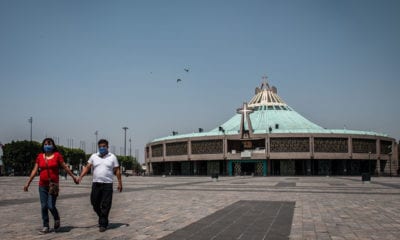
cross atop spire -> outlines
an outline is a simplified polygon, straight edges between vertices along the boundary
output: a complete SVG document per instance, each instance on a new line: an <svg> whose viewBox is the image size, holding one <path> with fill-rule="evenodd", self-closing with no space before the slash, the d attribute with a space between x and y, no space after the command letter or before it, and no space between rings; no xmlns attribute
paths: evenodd
<svg viewBox="0 0 400 240"><path fill-rule="evenodd" d="M267 89L271 88L270 87L267 80L268 78L268 76L267 75L263 75L262 78L261 90Z"/></svg>

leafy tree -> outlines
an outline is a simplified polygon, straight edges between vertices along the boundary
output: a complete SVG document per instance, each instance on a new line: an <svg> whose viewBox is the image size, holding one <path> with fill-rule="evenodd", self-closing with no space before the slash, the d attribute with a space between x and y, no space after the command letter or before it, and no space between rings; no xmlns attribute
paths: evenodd
<svg viewBox="0 0 400 240"><path fill-rule="evenodd" d="M13 174L16 176L29 175L35 163L37 155L41 152L41 143L33 141L11 141L13 142L3 145L3 162L5 166L6 175ZM83 166L87 161L87 157L83 150L77 149L66 148L62 146L56 146L63 157L65 162L71 166L72 170L78 170L81 163Z"/></svg>
<svg viewBox="0 0 400 240"><path fill-rule="evenodd" d="M33 141L32 142L28 141L13 141L10 143L8 143L3 146L3 162L5 166L6 175L13 174L16 176L29 175L31 170L34 166L37 154L41 152L41 143Z"/></svg>
<svg viewBox="0 0 400 240"><path fill-rule="evenodd" d="M132 171L137 173L143 171L141 170L141 166L138 162L137 159L131 156L117 156L117 158L123 170L132 170Z"/></svg>
<svg viewBox="0 0 400 240"><path fill-rule="evenodd" d="M41 151L41 143L33 141L11 141L13 142L3 145L3 162L5 166L6 174L13 174L17 176L22 175L29 175L35 163L36 157ZM76 149L68 148L61 146L56 146L67 164L70 165L72 170L80 170L79 167L86 165L87 161L91 154L86 154L82 149ZM123 170L131 170L134 172L139 173L143 171L140 164L138 163L137 159L130 156L116 156ZM63 170L60 174L64 174Z"/></svg>
<svg viewBox="0 0 400 240"><path fill-rule="evenodd" d="M84 151L80 149L78 149L66 148L62 146L58 146L58 149L60 153L61 153L63 157L65 162L72 167L72 170L79 170L79 166L84 166L87 161L86 155Z"/></svg>

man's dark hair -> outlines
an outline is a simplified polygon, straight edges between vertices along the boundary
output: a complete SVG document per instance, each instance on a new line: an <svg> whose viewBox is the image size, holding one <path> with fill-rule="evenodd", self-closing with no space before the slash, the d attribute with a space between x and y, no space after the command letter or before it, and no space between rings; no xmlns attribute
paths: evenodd
<svg viewBox="0 0 400 240"><path fill-rule="evenodd" d="M102 144L106 144L108 146L109 143L108 142L106 139L101 139L98 141L98 145Z"/></svg>
<svg viewBox="0 0 400 240"><path fill-rule="evenodd" d="M42 141L41 150L42 148L42 152L46 152L44 150L44 146L46 142L50 142L53 146L53 152L58 152L58 151L57 147L53 139L51 138L46 138Z"/></svg>

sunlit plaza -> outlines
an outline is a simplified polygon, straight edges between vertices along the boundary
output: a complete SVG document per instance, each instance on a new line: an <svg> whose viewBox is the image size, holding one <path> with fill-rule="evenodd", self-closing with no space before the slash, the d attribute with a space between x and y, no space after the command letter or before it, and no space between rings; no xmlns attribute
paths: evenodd
<svg viewBox="0 0 400 240"><path fill-rule="evenodd" d="M124 190L121 194L115 190L109 228L105 233L98 232L96 217L90 205L89 197L91 178L87 177L81 185L75 185L71 179L61 179L61 193L57 203L61 217L61 230L43 236L38 234L41 224L39 198L35 180L29 192L22 191L26 177L0 177L0 186L1 195L0 204L0 234L2 239L380 239L398 239L400 232L400 178L373 177L370 183L363 182L360 177L255 177L245 176L212 178L207 177L123 177Z"/></svg>

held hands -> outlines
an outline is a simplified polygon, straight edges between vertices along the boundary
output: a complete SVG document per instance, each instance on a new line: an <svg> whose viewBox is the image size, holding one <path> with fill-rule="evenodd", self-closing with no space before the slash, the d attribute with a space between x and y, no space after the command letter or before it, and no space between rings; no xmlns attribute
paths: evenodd
<svg viewBox="0 0 400 240"><path fill-rule="evenodd" d="M74 179L75 184L79 184L81 181L81 177L79 177L73 176L73 181ZM23 190L26 192L28 191L29 187L29 183L26 183L24 186Z"/></svg>
<svg viewBox="0 0 400 240"><path fill-rule="evenodd" d="M73 179L75 183L75 184L79 184L80 182L80 177L74 176L73 175Z"/></svg>
<svg viewBox="0 0 400 240"><path fill-rule="evenodd" d="M75 184L80 184L83 178L83 176L78 176L77 179L77 183Z"/></svg>

